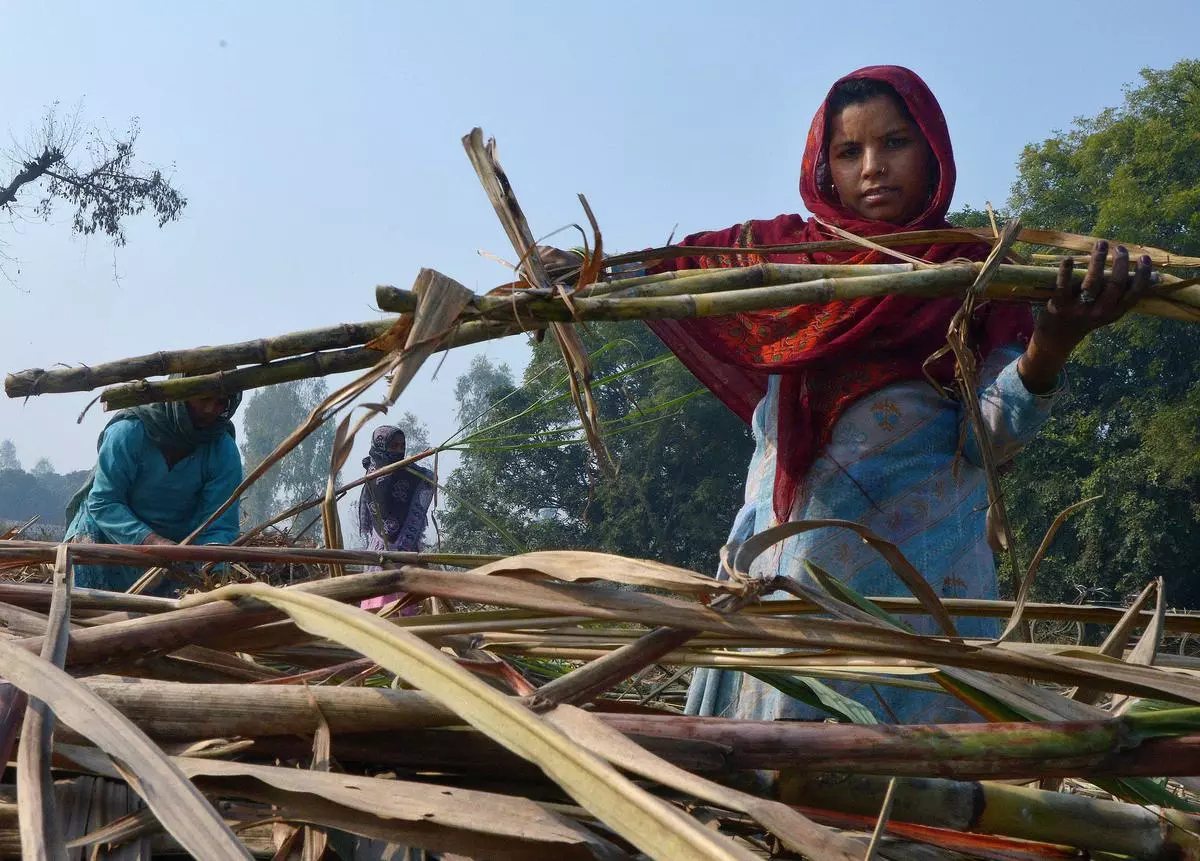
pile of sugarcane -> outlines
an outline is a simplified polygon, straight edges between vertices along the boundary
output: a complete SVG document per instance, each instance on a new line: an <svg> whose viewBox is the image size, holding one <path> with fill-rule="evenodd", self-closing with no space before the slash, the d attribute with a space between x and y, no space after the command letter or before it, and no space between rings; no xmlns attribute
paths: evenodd
<svg viewBox="0 0 1200 861"><path fill-rule="evenodd" d="M727 549L726 581L645 560L578 551L534 552L512 557L343 550L336 499L364 481L432 455L426 451L273 516L229 546L136 547L25 541L14 529L0 539L0 740L11 780L0 803L0 854L48 858L189 854L201 858L387 858L419 849L463 858L751 859L1183 857L1200 858L1200 657L1163 645L1200 632L1200 616L1168 612L1161 584L1151 584L1128 608L1034 604L1027 599L1037 560L1024 571L1014 602L940 599L890 544L849 522L913 590L913 598L860 596L824 576L813 586L749 577L750 562L774 537ZM549 330L563 351L573 399L602 472L606 458L576 323L718 315L885 294L1037 303L1054 290L1056 254L1089 251L1090 238L1030 230L941 231L753 249L756 256L872 247L900 262L856 267L772 264L621 278L621 267L675 256L743 254L747 249L669 247L607 259L589 207L594 240L574 272L546 272L507 179L477 129L463 143L518 255L519 282L478 297L442 274L423 269L411 291L378 287L376 303L393 317L237 344L152 354L94 366L18 372L5 379L10 398L97 389L106 409L246 389L331 373L366 371L330 395L240 486L227 506L317 428L339 416L330 473L337 475L364 423L400 397L422 363L437 350L520 332ZM681 697L695 666L740 670L826 711L837 723L758 722L684 716ZM963 725L887 726L822 679L951 692L989 722ZM1153 291L1136 312L1200 321L1200 284L1163 270L1200 266L1200 260L1132 246L1159 266ZM75 564L128 564L148 571L129 594L71 588ZM995 244L987 262L929 265L898 250L933 241ZM295 547L261 537L271 526L320 505L324 547ZM1000 640L964 641L954 619L975 616L1006 620ZM1102 626L1103 643L1036 636L1044 624ZM179 600L138 594L169 573L190 585ZM302 573L287 587L260 582L264 566ZM940 633L919 636L901 619L929 615ZM376 613L358 609L362 599L404 595ZM361 395L384 380L385 402L363 405ZM780 776L765 794L758 776L766 769ZM759 600L780 589L793 600Z"/></svg>
<svg viewBox="0 0 1200 861"><path fill-rule="evenodd" d="M1103 853L1141 858L1200 857L1191 775L1200 769L1200 659L1157 650L1165 636L1200 632L1200 617L1167 612L1163 594L1151 587L1129 608L957 600L841 597L812 590L797 600L754 602L778 583L757 583L738 571L728 582L647 561L576 551L537 552L499 560L325 549L68 545L12 540L0 544L0 566L40 566L53 572L53 583L0 583L1 746L17 767L0 828L0 852L59 857L64 845L121 847L131 858L185 851L202 858L262 856L377 857L386 843L476 858L750 858L789 853L812 859L862 859L877 823L879 857L902 857L913 842L938 850L928 857L1057 858ZM259 563L266 560L345 571L284 588L240 582L178 600L68 588L73 564ZM698 666L742 669L789 690L820 695L843 723L760 722L683 716L660 691L687 684L674 670ZM896 727L868 723L818 679L845 679L951 690L995 723ZM1109 629L1104 644L964 642L950 630L924 637L902 629L892 613L1085 622ZM435 602L439 611L404 617L367 614L355 602L399 591ZM745 790L758 769L781 770L777 799ZM629 683L658 667L654 689ZM1076 792L1052 791L1065 778ZM384 570L354 573L364 563Z"/></svg>

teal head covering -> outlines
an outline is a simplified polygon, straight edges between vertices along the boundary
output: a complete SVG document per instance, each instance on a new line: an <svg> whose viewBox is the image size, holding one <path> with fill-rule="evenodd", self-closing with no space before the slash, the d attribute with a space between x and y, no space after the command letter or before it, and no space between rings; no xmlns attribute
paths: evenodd
<svg viewBox="0 0 1200 861"><path fill-rule="evenodd" d="M209 426L199 428L194 426L185 401L149 404L118 411L105 426L104 430L121 421L134 420L140 421L150 442L160 450L179 457L186 457L201 446L219 440L224 434L236 438L235 428L231 420L242 399L241 391L228 395L228 406L220 418ZM94 467L82 487L73 495L66 509L66 527L70 526L94 483L95 473ZM96 443L99 450L104 434L103 430Z"/></svg>

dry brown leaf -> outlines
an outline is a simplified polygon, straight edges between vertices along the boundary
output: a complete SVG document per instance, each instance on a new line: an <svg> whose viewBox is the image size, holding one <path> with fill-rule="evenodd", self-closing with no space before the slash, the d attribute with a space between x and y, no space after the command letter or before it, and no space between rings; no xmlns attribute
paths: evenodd
<svg viewBox="0 0 1200 861"><path fill-rule="evenodd" d="M1166 608L1165 588L1163 578L1159 577L1153 583L1156 594L1156 603L1152 618L1134 647L1126 659L1129 663L1150 666L1154 665L1157 652L1161 645L1164 629L1164 620ZM1115 696L1109 707L1111 712L1118 715L1123 714L1136 699L1128 696Z"/></svg>
<svg viewBox="0 0 1200 861"><path fill-rule="evenodd" d="M1021 623L1023 613L1041 562L1052 543L1059 529L1070 515L1089 504L1101 498L1101 496L1094 496L1072 504L1057 515L1044 536L1040 545L1020 582L1011 616L1002 633L997 637L997 642L1005 640Z"/></svg>
<svg viewBox="0 0 1200 861"><path fill-rule="evenodd" d="M20 809L20 828L23 857L40 861L66 861L67 856L62 827L56 809L54 784L50 766L54 727L54 714L42 700L31 697L28 702L18 750L17 792ZM54 572L54 592L40 658L61 669L65 661L70 623L70 592L73 581L69 544L59 545Z"/></svg>
<svg viewBox="0 0 1200 861"><path fill-rule="evenodd" d="M813 822L786 805L726 787L695 775L654 755L624 735L588 713L569 705L561 705L543 715L546 720L616 766L707 802L744 813L754 818L782 841L789 849L815 861L859 861L855 846L837 833Z"/></svg>
<svg viewBox="0 0 1200 861"><path fill-rule="evenodd" d="M475 574L513 576L540 575L564 581L577 582L601 581L662 589L690 596L707 596L716 593L743 594L743 581L718 581L711 577L651 560L634 559L610 554L588 551L536 551L510 557L475 569Z"/></svg>
<svg viewBox="0 0 1200 861"><path fill-rule="evenodd" d="M239 584L184 600L184 605L249 596L285 611L303 629L350 647L449 706L466 721L513 752L538 765L547 775L605 824L651 857L672 861L752 858L733 841L705 830L698 823L633 784L606 764L537 717L531 710L505 696L459 666L445 654L403 630L360 609L292 589L277 589L260 584Z"/></svg>
<svg viewBox="0 0 1200 861"><path fill-rule="evenodd" d="M1110 631L1099 647L1099 654L1118 659L1122 657L1127 642L1134 629L1142 626L1141 614L1145 607L1154 596L1161 593L1157 581L1147 585ZM1070 699L1094 705L1100 698L1103 692L1092 689L1077 688L1069 694Z"/></svg>
<svg viewBox="0 0 1200 861"><path fill-rule="evenodd" d="M212 859L247 859L251 857L217 813L172 762L138 727L61 669L9 642L0 641L0 676L30 695L43 701L56 716L123 763L124 776L174 837L193 854Z"/></svg>
<svg viewBox="0 0 1200 861"><path fill-rule="evenodd" d="M907 559L897 545L882 538L865 526L851 521L832 519L813 519L789 522L762 531L734 548L730 554L734 571L748 578L753 561L775 544L797 534L820 528L843 528L854 532L885 559L893 571L910 590L950 638L959 639L957 629L935 590Z"/></svg>
<svg viewBox="0 0 1200 861"><path fill-rule="evenodd" d="M402 348L406 344L413 325L413 314L404 314L399 316L394 324L386 333L368 342L365 346L370 349L385 353L389 353Z"/></svg>

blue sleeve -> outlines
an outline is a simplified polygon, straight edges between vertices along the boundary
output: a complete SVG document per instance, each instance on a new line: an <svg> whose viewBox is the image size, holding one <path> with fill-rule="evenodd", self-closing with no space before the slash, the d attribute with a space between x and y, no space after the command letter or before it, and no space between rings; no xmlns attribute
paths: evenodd
<svg viewBox="0 0 1200 861"><path fill-rule="evenodd" d="M1053 408L1067 388L1065 373L1061 374L1053 390L1046 394L1036 395L1027 389L1017 370L1018 359L1024 350L1014 344L995 350L982 367L979 402L984 422L989 434L996 463L1000 464L1012 459L1022 447L1033 440L1049 418ZM973 431L969 427L965 452L967 459L976 466L982 466L979 447Z"/></svg>
<svg viewBox="0 0 1200 861"><path fill-rule="evenodd" d="M145 431L140 421L127 420L118 422L105 429L99 451L94 482L85 503L89 515L110 541L122 544L141 544L153 529L136 515L129 504L131 492L139 474L139 463L145 449Z"/></svg>
<svg viewBox="0 0 1200 861"><path fill-rule="evenodd" d="M219 441L211 445L206 459L203 485L195 525L202 523L231 496L241 482L243 476L240 454L233 437L223 436ZM240 533L240 505L236 502L197 537L194 544L231 544Z"/></svg>

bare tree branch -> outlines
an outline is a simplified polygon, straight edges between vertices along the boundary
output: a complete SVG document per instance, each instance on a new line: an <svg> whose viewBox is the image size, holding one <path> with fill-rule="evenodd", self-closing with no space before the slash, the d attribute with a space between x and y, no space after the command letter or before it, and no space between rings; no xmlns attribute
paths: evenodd
<svg viewBox="0 0 1200 861"><path fill-rule="evenodd" d="M50 168L64 159L66 155L60 150L47 146L37 158L25 162L21 170L6 187L0 190L0 207L6 207L12 203L23 186L35 182L48 172Z"/></svg>
<svg viewBox="0 0 1200 861"><path fill-rule="evenodd" d="M124 225L127 218L151 210L160 227L178 218L187 202L161 170L152 167L142 171L134 164L139 127L135 117L123 136L96 127L88 131L86 149L91 165L81 165L71 155L83 136L77 114L62 122L54 106L47 112L40 134L32 136L36 141L27 153L20 146L15 160L21 168L8 185L0 189L0 211L12 214L23 191L41 182L41 197L33 210L36 215L48 219L57 203L65 202L75 207L72 229L82 235L101 233L109 237L117 247L126 243Z"/></svg>

